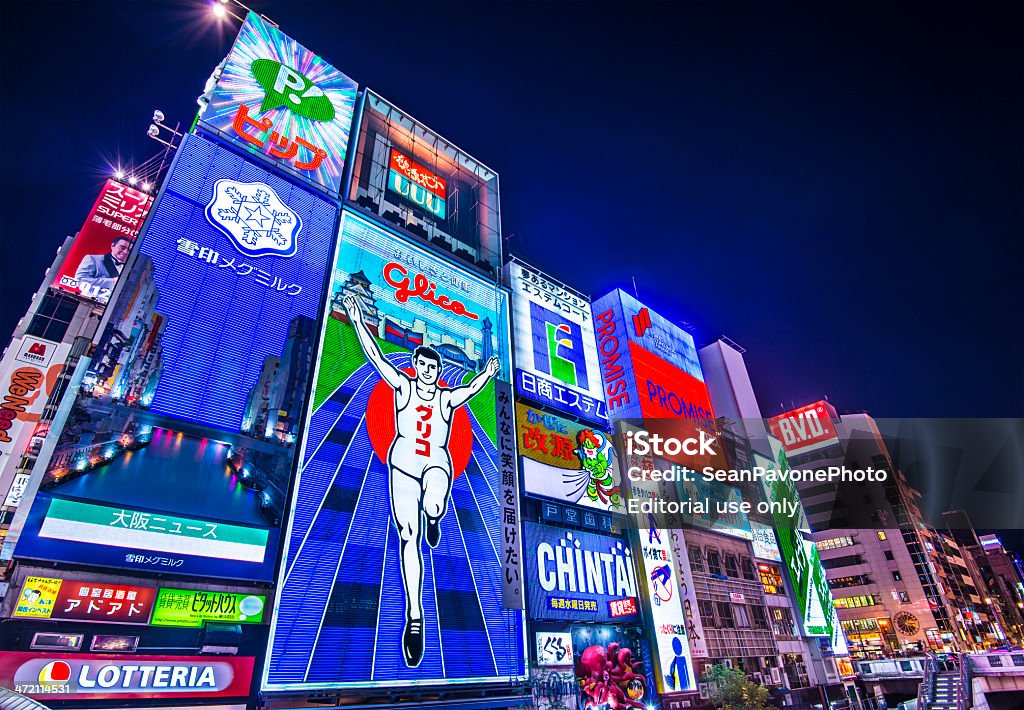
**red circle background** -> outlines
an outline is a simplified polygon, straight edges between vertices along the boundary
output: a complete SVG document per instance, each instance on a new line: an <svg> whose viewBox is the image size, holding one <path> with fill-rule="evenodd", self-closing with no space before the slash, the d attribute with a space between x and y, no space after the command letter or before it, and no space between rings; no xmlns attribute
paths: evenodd
<svg viewBox="0 0 1024 710"><path fill-rule="evenodd" d="M387 465L387 455L396 434L395 418L396 414L394 391L385 381L381 380L376 385L368 398L366 416L366 424L371 444L379 460ZM463 472L468 464L472 452L473 436L469 418L465 405L453 412L448 449L452 461L453 471L453 480ZM403 368L403 372L415 377L414 368ZM447 383L443 380L438 381L439 386L446 387Z"/></svg>

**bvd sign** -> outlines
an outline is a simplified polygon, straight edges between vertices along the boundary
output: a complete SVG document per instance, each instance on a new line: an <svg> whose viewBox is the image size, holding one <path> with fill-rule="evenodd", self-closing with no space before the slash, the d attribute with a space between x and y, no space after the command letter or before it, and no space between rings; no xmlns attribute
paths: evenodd
<svg viewBox="0 0 1024 710"><path fill-rule="evenodd" d="M823 448L838 441L838 437L833 421L837 417L834 408L824 400L781 414L768 420L772 435L779 439L788 455L797 455Z"/></svg>

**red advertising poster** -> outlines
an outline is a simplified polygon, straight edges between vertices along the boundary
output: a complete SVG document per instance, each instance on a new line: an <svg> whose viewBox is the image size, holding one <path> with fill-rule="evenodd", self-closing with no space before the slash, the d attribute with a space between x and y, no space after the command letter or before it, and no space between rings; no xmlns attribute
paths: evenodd
<svg viewBox="0 0 1024 710"><path fill-rule="evenodd" d="M831 406L823 400L784 413L769 419L769 425L772 435L781 441L784 449L789 455L805 453L824 447L839 440L832 419Z"/></svg>
<svg viewBox="0 0 1024 710"><path fill-rule="evenodd" d="M185 698L244 697L250 694L254 657L118 655L14 652L0 652L0 686L39 700L93 700L100 699Z"/></svg>
<svg viewBox="0 0 1024 710"><path fill-rule="evenodd" d="M410 159L403 154L392 148L390 159L390 167L413 182L442 198L446 198L446 181Z"/></svg>
<svg viewBox="0 0 1024 710"><path fill-rule="evenodd" d="M628 346L633 366L644 427L651 434L682 441L693 440L688 449L676 455L667 452L664 457L695 471L710 466L717 469L726 467L721 445L717 441L715 419L706 384L673 364L630 341Z"/></svg>
<svg viewBox="0 0 1024 710"><path fill-rule="evenodd" d="M64 580L49 618L147 624L152 611L157 589L151 587L133 586Z"/></svg>
<svg viewBox="0 0 1024 710"><path fill-rule="evenodd" d="M88 218L76 238L62 266L55 276L52 287L87 297L100 303L106 303L115 284L151 205L152 197L113 180L108 179Z"/></svg>

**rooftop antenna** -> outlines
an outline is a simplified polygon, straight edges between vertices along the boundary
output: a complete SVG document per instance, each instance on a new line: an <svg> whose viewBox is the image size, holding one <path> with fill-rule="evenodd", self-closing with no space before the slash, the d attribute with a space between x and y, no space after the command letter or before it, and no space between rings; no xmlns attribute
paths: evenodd
<svg viewBox="0 0 1024 710"><path fill-rule="evenodd" d="M639 297L636 283L635 278L635 276L631 276L631 278L634 290L634 294L636 299L639 300Z"/></svg>

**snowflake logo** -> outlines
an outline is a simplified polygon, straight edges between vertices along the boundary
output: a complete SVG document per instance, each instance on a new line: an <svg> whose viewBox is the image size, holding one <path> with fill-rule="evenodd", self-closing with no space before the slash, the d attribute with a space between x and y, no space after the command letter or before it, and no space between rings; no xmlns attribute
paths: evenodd
<svg viewBox="0 0 1024 710"><path fill-rule="evenodd" d="M300 217L286 206L272 188L264 183L244 183L226 179L216 181L211 201L206 207L206 215L209 222L228 237L237 249L244 254L254 257L269 255L288 257L295 255L297 245L296 238L302 227Z"/></svg>

